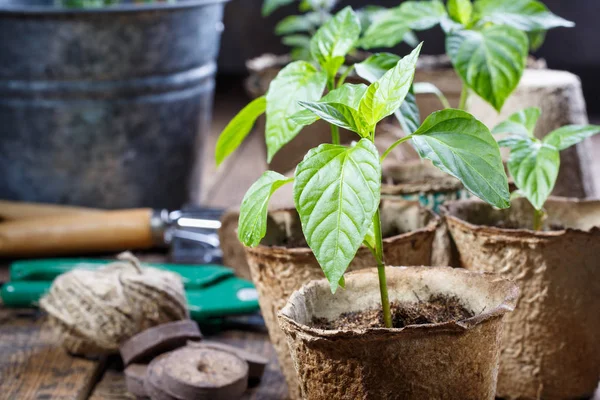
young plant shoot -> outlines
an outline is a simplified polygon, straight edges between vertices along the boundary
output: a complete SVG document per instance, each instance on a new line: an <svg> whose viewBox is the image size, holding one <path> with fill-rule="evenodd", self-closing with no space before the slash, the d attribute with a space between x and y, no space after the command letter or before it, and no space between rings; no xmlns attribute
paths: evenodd
<svg viewBox="0 0 600 400"><path fill-rule="evenodd" d="M474 0L448 0L446 6L440 0L425 0L423 1L403 1L400 6L372 14L372 21L360 42L360 46L366 49L386 47L392 47L404 40L407 32L426 30L440 24L446 35L446 51L456 72L463 82L463 88L459 108L465 110L470 91L474 92L495 108L499 112L506 100L516 88L524 70L529 49L535 50L542 45L547 30L558 27L573 27L574 23L555 15L539 0Z"/></svg>
<svg viewBox="0 0 600 400"><path fill-rule="evenodd" d="M275 34L282 36L282 43L293 48L289 51L293 60L311 60L310 45L310 40L319 27L331 18L331 12L338 0L301 0L299 6L299 11L305 13L300 15L292 15L285 18L278 23L275 28ZM262 9L262 14L266 17L280 7L293 3L295 0L265 0Z"/></svg>
<svg viewBox="0 0 600 400"><path fill-rule="evenodd" d="M396 58L389 68L372 71L372 84L345 84L342 79L335 82L334 78L347 53L357 45L361 29L358 15L348 6L318 30L311 40L311 53L320 70L307 62L296 62L285 68L272 83L265 100L260 100L247 111L242 111L225 130L217 146L217 160L221 160L239 144L256 114L267 108L267 145L277 139L277 149L290 139L289 132L296 132L321 118L336 128L345 128L357 134L357 142L349 146L341 145L334 134L332 144L323 144L309 151L296 169L293 179L268 170L250 188L242 201L238 231L240 241L248 246L257 246L266 233L268 201L276 189L293 181L293 195L305 238L322 268L333 292L344 285L343 275L361 245L367 246L374 254L379 275L380 289L385 326L391 328L391 316L386 282L382 235L379 211L382 168L381 162L395 146L405 141L411 141L421 157L430 159L436 167L459 179L469 191L496 207L505 208L509 206L508 184L497 143L486 126L463 110L447 109L432 114L409 135L400 139L380 156L374 144L376 127L380 121L401 109L411 91L420 44L405 58ZM330 90L325 96L321 96L323 88L328 82ZM270 107L277 107L278 113L269 114ZM281 91L283 86L296 89Z"/></svg>
<svg viewBox="0 0 600 400"><path fill-rule="evenodd" d="M560 157L559 152L572 146L595 134L600 133L600 126L592 125L567 125L551 132L541 140L534 136L535 127L541 112L539 108L531 107L514 114L493 129L492 134L510 134L499 141L499 145L511 149L508 164L509 173L513 178L518 190L512 196L525 196L535 209L533 230L542 230L544 214L543 208L546 201L553 189L558 175L560 164Z"/></svg>

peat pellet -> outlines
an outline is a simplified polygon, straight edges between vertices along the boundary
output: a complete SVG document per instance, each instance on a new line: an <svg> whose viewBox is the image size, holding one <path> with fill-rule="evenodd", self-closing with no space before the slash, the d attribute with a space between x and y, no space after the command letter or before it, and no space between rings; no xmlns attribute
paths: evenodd
<svg viewBox="0 0 600 400"><path fill-rule="evenodd" d="M147 364L130 364L124 371L126 387L128 391L136 396L141 397L147 397L146 391L144 387L144 381L147 369Z"/></svg>
<svg viewBox="0 0 600 400"><path fill-rule="evenodd" d="M201 400L205 399L220 400L231 400L239 398L248 387L248 363L230 352L206 348L199 348L185 347L169 353L163 365L164 369L163 381L165 390L178 398Z"/></svg>
<svg viewBox="0 0 600 400"><path fill-rule="evenodd" d="M248 375L251 380L259 380L262 376L266 366L269 360L261 355L251 352L241 348L218 342L204 340L197 342L189 341L187 345L194 348L208 348L230 352L243 360L247 362L249 368Z"/></svg>
<svg viewBox="0 0 600 400"><path fill-rule="evenodd" d="M202 338L200 331L196 323L191 320L182 320L159 325L148 329L132 337L121 345L120 350L121 356L125 365L132 363L141 363L149 361L158 355L178 348L184 346L188 340L198 340Z"/></svg>
<svg viewBox="0 0 600 400"><path fill-rule="evenodd" d="M164 365L170 353L164 353L156 357L149 365L148 365L143 385L147 396L152 400L181 400L166 391L164 387L164 375L165 369Z"/></svg>

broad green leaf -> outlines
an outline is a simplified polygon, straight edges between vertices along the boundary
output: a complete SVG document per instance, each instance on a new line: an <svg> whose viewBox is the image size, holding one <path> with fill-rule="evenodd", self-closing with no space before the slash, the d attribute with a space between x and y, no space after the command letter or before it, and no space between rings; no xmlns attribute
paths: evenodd
<svg viewBox="0 0 600 400"><path fill-rule="evenodd" d="M285 18L278 23L275 28L275 33L278 35L284 35L292 33L301 32L310 32L317 28L321 22L321 18L319 14L314 12L301 15L295 15L289 16Z"/></svg>
<svg viewBox="0 0 600 400"><path fill-rule="evenodd" d="M319 103L340 103L356 110L359 107L360 101L367 89L367 86L363 84L351 84L347 83L328 93L323 98L319 99ZM304 126L309 125L317 121L319 118L312 110L305 109L293 115L292 118L297 124Z"/></svg>
<svg viewBox="0 0 600 400"><path fill-rule="evenodd" d="M509 204L509 195L507 178L504 169L498 145L487 127L470 114L460 110L446 109L434 113L427 117L421 126L411 137L414 145L420 156L431 160L436 167L460 180L467 189L483 200L499 208L507 208Z"/></svg>
<svg viewBox="0 0 600 400"><path fill-rule="evenodd" d="M438 97L444 108L451 108L450 104L445 96L438 87L431 83L427 82L417 82L413 84L414 92L416 94L432 94Z"/></svg>
<svg viewBox="0 0 600 400"><path fill-rule="evenodd" d="M381 166L377 150L373 143L366 139L362 139L353 147L325 144L309 151L296 170L296 179L294 185L294 201L300 216L303 230L308 244L313 251L330 284L332 292L336 291L340 280L364 239L371 225L373 217L379 206L381 181Z"/></svg>
<svg viewBox="0 0 600 400"><path fill-rule="evenodd" d="M342 128L350 130L357 133L363 137L368 137L370 133L369 126L359 112L359 111L342 103L300 102L301 106L312 112L322 119L332 124Z"/></svg>
<svg viewBox="0 0 600 400"><path fill-rule="evenodd" d="M510 134L534 137L534 132L536 124L541 114L541 110L537 107L529 107L513 114L506 120L497 125L492 131L492 134L510 133Z"/></svg>
<svg viewBox="0 0 600 400"><path fill-rule="evenodd" d="M465 27L461 24L453 20L450 16L446 15L441 19L440 24L441 27L443 31L447 34L465 29Z"/></svg>
<svg viewBox="0 0 600 400"><path fill-rule="evenodd" d="M421 43L408 55L397 62L396 66L388 71L380 78L370 85L360 103L359 110L361 114L371 129L382 119L394 113L402 104L411 87L415 72L416 64L422 45Z"/></svg>
<svg viewBox="0 0 600 400"><path fill-rule="evenodd" d="M499 147L504 148L511 148L528 136L518 135L511 135L498 140L498 143Z"/></svg>
<svg viewBox="0 0 600 400"><path fill-rule="evenodd" d="M511 152L509 157L508 166L509 171L512 176L517 187L537 210L541 210L546 200L550 194L555 184L557 178L560 165L560 159L558 150L554 147L531 138L527 137L523 137L511 146Z"/></svg>
<svg viewBox="0 0 600 400"><path fill-rule="evenodd" d="M221 164L228 156L236 150L250 132L257 118L265 112L266 108L266 98L261 96L250 103L239 112L227 125L219 137L216 146L215 158L217 166Z"/></svg>
<svg viewBox="0 0 600 400"><path fill-rule="evenodd" d="M366 29L363 37L360 42L360 46L366 49L384 47L392 47L405 40L412 30L426 30L438 24L447 14L444 6L442 2L435 0L429 0L427 1L405 1L397 7L375 14L371 20L371 25Z"/></svg>
<svg viewBox="0 0 600 400"><path fill-rule="evenodd" d="M543 140L544 143L554 146L560 151L579 143L585 139L594 135L600 132L600 126L594 125L568 125L555 130L546 136Z"/></svg>
<svg viewBox="0 0 600 400"><path fill-rule="evenodd" d="M421 123L419 108L418 107L414 90L414 85L412 86L407 94L405 99L402 103L399 109L394 112L394 113L400 124L405 134L409 135L415 132L419 127Z"/></svg>
<svg viewBox="0 0 600 400"><path fill-rule="evenodd" d="M389 70L396 66L401 59L399 56L389 53L377 53L372 55L362 62L355 65L355 70L358 75L370 83L372 83L379 79Z"/></svg>
<svg viewBox="0 0 600 400"><path fill-rule="evenodd" d="M265 134L268 153L267 161L270 162L279 149L295 137L302 128L292 120L291 116L303 109L297 101L317 101L321 96L326 85L327 75L306 61L296 61L289 64L279 72L275 79L270 84L266 97L267 102L266 113L266 129Z"/></svg>
<svg viewBox="0 0 600 400"><path fill-rule="evenodd" d="M471 21L473 9L473 4L472 6L471 0L448 0L447 7L449 16L455 21L460 23L465 26L468 26Z"/></svg>
<svg viewBox="0 0 600 400"><path fill-rule="evenodd" d="M269 15L278 8L293 3L294 0L264 0L262 8L262 14L263 16L267 16Z"/></svg>
<svg viewBox="0 0 600 400"><path fill-rule="evenodd" d="M339 12L325 23L321 27L312 38L310 47L312 56L330 76L334 76L337 71L342 64L347 53L354 48L361 32L360 22L357 15L354 12L351 7L346 7Z"/></svg>
<svg viewBox="0 0 600 400"><path fill-rule="evenodd" d="M529 41L529 46L531 51L537 51L543 44L545 40L546 36L546 31L542 30L538 30L540 31L532 31L527 33Z"/></svg>
<svg viewBox="0 0 600 400"><path fill-rule="evenodd" d="M467 30L458 31L448 34L446 41L446 49L454 67L463 81L476 93L493 106L499 112L509 96L516 88L524 71L528 50L528 42L526 34L510 26L488 26L479 31Z"/></svg>
<svg viewBox="0 0 600 400"><path fill-rule="evenodd" d="M267 221L268 203L273 193L282 186L293 181L293 178L288 178L278 173L271 171L266 171L249 189L243 198L240 210L238 233L239 240L244 244L252 247L257 246L265 235L267 227Z"/></svg>
<svg viewBox="0 0 600 400"><path fill-rule="evenodd" d="M548 9L542 2L535 0L512 0L508 1L498 0L477 0L475 4L476 11L479 18L482 23L490 22L497 25L507 25L523 31L533 31L546 30L558 27L573 27L575 24L552 13Z"/></svg>
<svg viewBox="0 0 600 400"><path fill-rule="evenodd" d="M419 39L418 38L414 32L410 31L404 35L403 40L405 43L414 48L415 47L420 43Z"/></svg>
<svg viewBox="0 0 600 400"><path fill-rule="evenodd" d="M301 35L295 34L297 35L289 35L285 36L281 39L283 44L291 47L295 47L308 48L310 44L310 37L306 35Z"/></svg>

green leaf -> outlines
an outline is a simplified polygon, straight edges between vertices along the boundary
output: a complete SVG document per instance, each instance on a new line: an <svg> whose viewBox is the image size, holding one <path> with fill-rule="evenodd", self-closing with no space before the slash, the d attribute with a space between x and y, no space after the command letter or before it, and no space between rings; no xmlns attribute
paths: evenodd
<svg viewBox="0 0 600 400"><path fill-rule="evenodd" d="M335 74L344 61L344 57L353 49L360 35L361 31L360 21L351 7L345 7L332 18L322 25L313 37L311 41L311 53L313 57L330 76L335 76Z"/></svg>
<svg viewBox="0 0 600 400"><path fill-rule="evenodd" d="M394 113L400 124L405 134L409 135L415 132L419 127L421 123L419 108L418 107L414 90L414 84L408 92L404 101L398 110Z"/></svg>
<svg viewBox="0 0 600 400"><path fill-rule="evenodd" d="M237 149L252 129L257 118L265 112L267 103L265 97L261 96L250 103L239 112L228 124L222 132L217 141L215 156L217 166L221 164L227 157Z"/></svg>
<svg viewBox="0 0 600 400"><path fill-rule="evenodd" d="M413 84L415 94L432 94L438 97L444 108L451 108L450 104L445 96L438 87L431 83L427 82L418 82Z"/></svg>
<svg viewBox="0 0 600 400"><path fill-rule="evenodd" d="M386 72L382 77L370 85L360 103L359 110L361 114L371 129L382 119L394 113L402 104L411 87L415 72L416 64L422 45L421 43L407 56L398 61L395 67Z"/></svg>
<svg viewBox="0 0 600 400"><path fill-rule="evenodd" d="M500 0L477 0L475 4L476 11L479 18L482 23L490 22L497 25L507 25L520 30L529 32L533 31L546 30L558 27L573 27L575 24L552 13L548 9L542 2L535 0L512 0L508 1Z"/></svg>
<svg viewBox="0 0 600 400"><path fill-rule="evenodd" d="M285 36L281 39L283 44L291 47L295 47L308 48L310 44L310 37L306 35L301 35L295 34L297 35L291 35Z"/></svg>
<svg viewBox="0 0 600 400"><path fill-rule="evenodd" d="M447 7L449 16L455 21L460 23L465 26L468 26L471 21L473 9L472 5L471 0L448 0Z"/></svg>
<svg viewBox="0 0 600 400"><path fill-rule="evenodd" d="M305 61L295 61L283 68L272 82L266 95L267 104L266 111L266 129L265 134L268 153L268 162L270 162L279 149L295 137L302 127L296 124L290 117L302 109L297 101L314 101L320 98L326 85L327 75L323 72L317 70L315 66Z"/></svg>
<svg viewBox="0 0 600 400"><path fill-rule="evenodd" d="M555 147L560 151L579 143L585 139L594 135L600 132L600 126L594 125L568 125L555 130L549 134L543 139L543 143L551 145Z"/></svg>
<svg viewBox="0 0 600 400"><path fill-rule="evenodd" d="M413 48L417 46L420 42L417 36L414 32L410 31L404 35L403 40L404 42Z"/></svg>
<svg viewBox="0 0 600 400"><path fill-rule="evenodd" d="M367 86L363 84L351 84L347 83L328 93L317 102L322 103L341 103L355 110L359 108L360 101L367 89ZM297 124L304 126L309 125L315 122L319 119L319 116L309 109L305 109L293 115L292 118Z"/></svg>
<svg viewBox="0 0 600 400"><path fill-rule="evenodd" d="M532 31L527 33L529 41L530 49L532 51L537 51L543 44L545 40L546 36L546 31L542 30L538 30L540 31Z"/></svg>
<svg viewBox="0 0 600 400"><path fill-rule="evenodd" d="M318 13L312 12L301 15L295 15L289 16L285 18L278 23L275 28L275 33L278 35L284 35L292 33L301 32L309 32L315 29L319 26L320 22L320 17Z"/></svg>
<svg viewBox="0 0 600 400"><path fill-rule="evenodd" d="M456 31L447 36L446 49L454 67L463 81L475 92L499 111L510 94L516 89L524 70L528 51L528 42L526 34L509 26L488 26L479 31L468 30Z"/></svg>
<svg viewBox="0 0 600 400"><path fill-rule="evenodd" d="M360 113L356 110L342 103L302 102L299 104L312 112L322 119L334 125L357 133L363 137L368 137L370 133L368 125Z"/></svg>
<svg viewBox="0 0 600 400"><path fill-rule="evenodd" d="M541 210L546 200L550 194L555 184L557 178L560 165L560 158L558 150L552 146L528 137L522 137L512 144L508 164L509 171L512 176L517 187L531 203L536 210Z"/></svg>
<svg viewBox="0 0 600 400"><path fill-rule="evenodd" d="M536 124L541 114L541 110L537 107L529 107L513 114L508 117L509 118L499 124L492 130L492 134L510 133L510 134L534 137L534 132Z"/></svg>
<svg viewBox="0 0 600 400"><path fill-rule="evenodd" d="M461 110L445 109L434 113L427 117L421 126L411 137L412 141L420 156L431 160L436 167L460 180L466 188L478 197L499 208L505 208L509 206L509 195L507 178L504 169L498 145L487 127L470 114Z"/></svg>
<svg viewBox="0 0 600 400"><path fill-rule="evenodd" d="M274 11L279 8L286 5L293 3L294 0L264 0L262 8L262 13L263 17L265 17L269 15Z"/></svg>
<svg viewBox="0 0 600 400"><path fill-rule="evenodd" d="M366 139L362 139L353 147L324 144L310 151L296 169L296 179L294 185L294 202L299 213L307 243L312 249L330 284L332 292L336 291L340 280L364 239L371 225L373 217L379 206L381 181L381 166L378 153L373 143Z"/></svg>
<svg viewBox="0 0 600 400"><path fill-rule="evenodd" d="M358 75L370 83L372 83L379 79L389 70L395 67L401 58L399 56L389 53L377 53L372 55L362 62L355 65L355 70Z"/></svg>
<svg viewBox="0 0 600 400"><path fill-rule="evenodd" d="M426 30L438 24L447 14L444 6L442 2L435 0L427 1L405 1L400 6L389 9L383 12L376 13L371 20L371 24L366 30L363 37L360 42L360 46L366 49L384 47L392 47L406 39L408 34L413 30Z"/></svg>
<svg viewBox="0 0 600 400"><path fill-rule="evenodd" d="M293 178L288 178L278 173L271 171L266 171L249 189L243 198L240 210L238 233L239 240L244 244L252 247L257 246L265 235L267 227L267 221L268 203L272 195L277 189L286 184L293 181Z"/></svg>

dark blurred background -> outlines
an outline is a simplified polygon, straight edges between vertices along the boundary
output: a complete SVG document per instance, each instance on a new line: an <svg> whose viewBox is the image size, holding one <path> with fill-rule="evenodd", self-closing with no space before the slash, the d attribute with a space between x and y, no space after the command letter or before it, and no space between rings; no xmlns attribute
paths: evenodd
<svg viewBox="0 0 600 400"><path fill-rule="evenodd" d="M545 44L533 55L546 59L549 68L569 71L579 75L582 81L589 113L595 116L600 114L600 78L600 53L599 49L600 31L600 0L545 0L544 2L553 13L575 22L576 28L559 28L549 31ZM275 24L287 15L297 14L297 3L281 8L267 18L263 18L260 13L262 0L233 0L227 5L224 21L225 27L220 54L219 63L221 85L226 85L223 80L242 77L246 74L245 64L246 60L268 52L279 54L286 54L286 47L280 43L280 38L273 33ZM439 54L444 53L443 33L439 27L430 31L418 33L419 38L425 41L424 54ZM350 5L357 8L370 4L391 7L398 5L400 1L340 1L339 7ZM396 49L397 54L404 54L409 49L405 44Z"/></svg>

